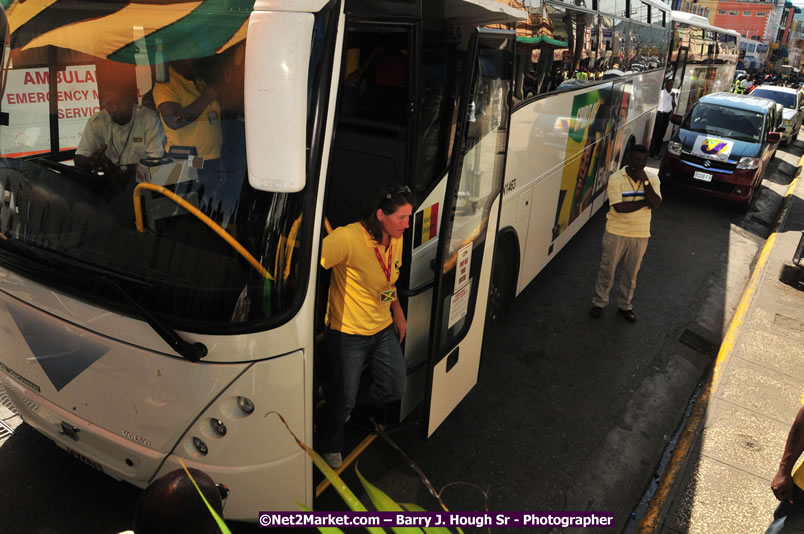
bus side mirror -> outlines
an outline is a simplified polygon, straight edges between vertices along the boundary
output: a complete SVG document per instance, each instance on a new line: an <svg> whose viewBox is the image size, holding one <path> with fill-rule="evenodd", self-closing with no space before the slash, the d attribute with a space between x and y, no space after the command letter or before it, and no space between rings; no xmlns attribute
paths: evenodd
<svg viewBox="0 0 804 534"><path fill-rule="evenodd" d="M246 48L245 87L244 95L246 144L249 184L255 189L268 192L287 193L302 191L306 183L306 145L308 78L314 19L313 13L277 12L254 12L250 15Z"/></svg>
<svg viewBox="0 0 804 534"><path fill-rule="evenodd" d="M773 131L768 134L768 142L772 144L779 143L781 139L781 135L779 132Z"/></svg>
<svg viewBox="0 0 804 534"><path fill-rule="evenodd" d="M682 115L678 114L673 114L671 117L671 121L673 124L680 125L683 119Z"/></svg>

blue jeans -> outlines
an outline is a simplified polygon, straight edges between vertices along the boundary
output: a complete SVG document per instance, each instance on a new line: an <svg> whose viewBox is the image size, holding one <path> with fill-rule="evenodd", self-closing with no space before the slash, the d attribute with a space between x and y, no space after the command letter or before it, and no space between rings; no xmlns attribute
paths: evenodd
<svg viewBox="0 0 804 534"><path fill-rule="evenodd" d="M345 421L355 407L357 402L363 365L368 360L373 381L367 386L366 399L369 403L378 406L400 399L405 389L407 372L403 353L394 327L391 325L376 334L368 336L346 334L335 330L327 330L326 355L331 367L331 375L327 413L319 447L322 452L340 452L343 446Z"/></svg>
<svg viewBox="0 0 804 534"><path fill-rule="evenodd" d="M793 504L785 501L780 503L774 514L774 520L768 528L765 534L783 534L804 533L804 491L794 485L793 488Z"/></svg>

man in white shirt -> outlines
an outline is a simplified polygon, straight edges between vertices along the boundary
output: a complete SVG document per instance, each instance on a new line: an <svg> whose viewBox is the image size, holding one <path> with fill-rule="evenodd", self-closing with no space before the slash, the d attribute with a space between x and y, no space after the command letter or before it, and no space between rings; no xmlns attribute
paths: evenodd
<svg viewBox="0 0 804 534"><path fill-rule="evenodd" d="M133 169L140 160L147 157L160 157L164 155L165 136L159 116L156 112L137 104L137 89L134 77L122 75L117 68L112 72L106 72L99 68L97 72L100 96L101 110L91 117L85 126L74 159L76 166L100 174L121 174Z"/></svg>
<svg viewBox="0 0 804 534"><path fill-rule="evenodd" d="M748 76L747 78L743 80L742 84L743 90L743 94L749 94L751 91L754 85L753 77L752 76Z"/></svg>
<svg viewBox="0 0 804 534"><path fill-rule="evenodd" d="M676 106L676 95L672 92L673 86L673 81L668 79L664 81L664 86L660 94L659 102L657 112L650 149L650 155L657 160L660 156L660 151L663 144L663 141L672 113Z"/></svg>

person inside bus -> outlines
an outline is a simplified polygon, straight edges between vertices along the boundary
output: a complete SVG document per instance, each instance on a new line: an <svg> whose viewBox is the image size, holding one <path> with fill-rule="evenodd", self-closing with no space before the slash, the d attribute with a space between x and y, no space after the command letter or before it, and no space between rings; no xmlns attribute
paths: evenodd
<svg viewBox="0 0 804 534"><path fill-rule="evenodd" d="M631 324L637 321L632 302L638 273L650 236L650 225L652 212L661 204L660 182L656 175L648 176L644 169L647 161L648 149L640 144L632 148L628 157L628 165L610 176L607 190L610 207L604 232L602 256L590 312L591 317L597 319L601 317L603 308L608 304L617 266L621 263L623 267L620 278L618 304L620 314Z"/></svg>
<svg viewBox="0 0 804 534"><path fill-rule="evenodd" d="M198 170L198 181L186 181L176 193L186 195L193 189L198 193L200 209L215 220L222 220L217 214L221 196L219 191L226 181L226 173L221 159L223 136L221 121L221 108L216 87L202 75L202 65L199 59L187 59L170 62L168 73L168 80L156 83L153 92L154 100L164 125L167 143L166 148L169 155L171 150L184 152L192 157L192 166Z"/></svg>
<svg viewBox="0 0 804 534"><path fill-rule="evenodd" d="M408 103L407 94L408 52L404 44L394 42L393 38L387 38L382 41L378 41L369 48L360 48L350 47L347 51L347 61L345 73L345 103L351 107L347 110L366 118L376 119L382 117L385 122L404 124L407 119L406 107Z"/></svg>
<svg viewBox="0 0 804 534"><path fill-rule="evenodd" d="M335 469L341 467L345 425L357 403L359 389L365 390L369 407L378 407L401 398L406 385L406 366L401 346L407 327L405 315L397 297L395 285L402 263L403 235L413 211L414 197L407 186L389 184L381 187L362 208L360 221L336 229L322 241L321 266L332 271L326 320L327 327L326 340L327 359L331 369L330 381L325 389L328 402L322 430L319 435L318 446L328 464ZM368 360L373 382L360 387L362 368Z"/></svg>
<svg viewBox="0 0 804 534"><path fill-rule="evenodd" d="M160 114L165 129L168 151L173 147L192 147L205 162L219 159L221 154L222 132L220 123L221 111L217 90L202 78L199 59L187 59L171 62L169 66L167 82L156 82L153 92L154 101Z"/></svg>
<svg viewBox="0 0 804 534"><path fill-rule="evenodd" d="M198 486L198 490L183 469L177 469L166 474L152 482L140 495L137 502L132 530L120 534L218 534L220 531L214 518L201 497L199 490L218 516L222 517L224 500L228 494L228 489L224 486L217 484L206 473L194 468L188 468L192 478Z"/></svg>
<svg viewBox="0 0 804 534"><path fill-rule="evenodd" d="M157 113L137 103L137 89L134 65L108 62L97 66L96 72L101 110L95 114L87 121L74 157L75 166L100 174L120 175L133 171L140 160L147 157L161 157L164 152L165 136Z"/></svg>

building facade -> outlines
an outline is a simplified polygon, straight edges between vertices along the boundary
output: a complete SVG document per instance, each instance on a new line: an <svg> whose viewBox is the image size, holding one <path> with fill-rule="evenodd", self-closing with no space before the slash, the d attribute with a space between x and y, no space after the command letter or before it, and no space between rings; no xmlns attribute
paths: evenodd
<svg viewBox="0 0 804 534"><path fill-rule="evenodd" d="M778 29L779 25L775 20L781 16L776 2L752 2L729 0L718 2L714 18L709 20L716 26L735 30L747 39L757 41L767 41L770 33L774 28Z"/></svg>

